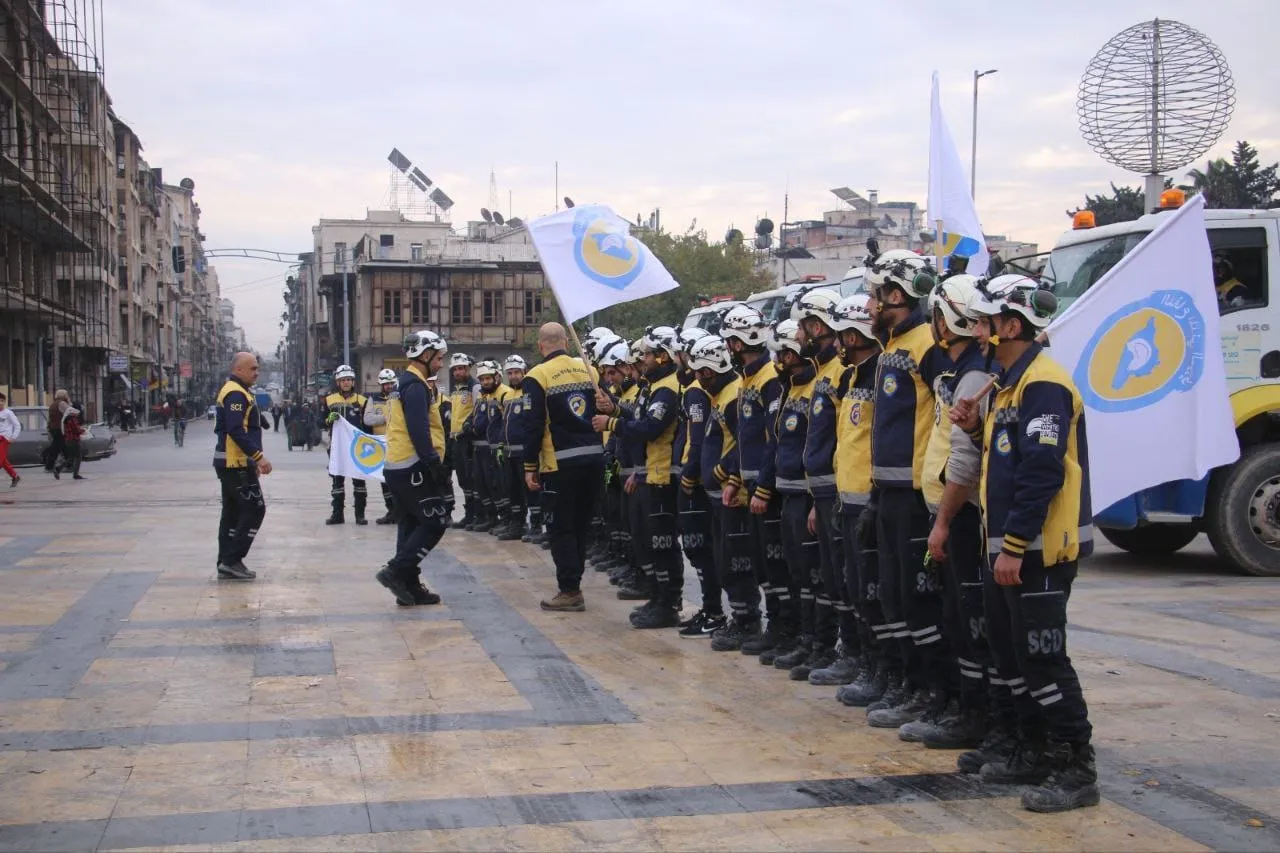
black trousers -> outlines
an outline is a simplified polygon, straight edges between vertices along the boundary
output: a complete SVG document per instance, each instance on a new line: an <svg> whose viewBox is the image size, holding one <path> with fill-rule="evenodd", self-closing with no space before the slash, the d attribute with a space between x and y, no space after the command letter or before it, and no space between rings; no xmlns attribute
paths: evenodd
<svg viewBox="0 0 1280 853"><path fill-rule="evenodd" d="M74 476L78 476L83 458L81 441L64 442L61 459L55 463L55 470L69 470Z"/></svg>
<svg viewBox="0 0 1280 853"><path fill-rule="evenodd" d="M541 474L541 502L544 520L548 531L551 555L556 569L557 583L561 592L572 593L580 592L593 516L603 475L603 461L598 459L579 463L556 471Z"/></svg>
<svg viewBox="0 0 1280 853"><path fill-rule="evenodd" d="M639 489L643 510L646 534L645 542L651 561L658 596L666 606L678 606L682 599L683 587L683 559L679 546L677 527L678 508L676 494L679 488L671 482L664 484L653 484L646 481Z"/></svg>
<svg viewBox="0 0 1280 853"><path fill-rule="evenodd" d="M604 484L602 501L609 546L609 553L612 557L626 559L627 549L623 536L626 526L623 511L623 494L619 477L606 475L609 481Z"/></svg>
<svg viewBox="0 0 1280 853"><path fill-rule="evenodd" d="M265 502L262 494L256 469L248 468L217 468L221 491L221 512L218 531L218 548L217 565L233 565L246 557L265 515Z"/></svg>
<svg viewBox="0 0 1280 853"><path fill-rule="evenodd" d="M362 479L352 478L353 485L352 489L354 509L357 516L364 516L367 502L367 482ZM346 478L342 476L331 476L331 484L332 506L334 512L339 513L343 512L345 504L345 486Z"/></svg>
<svg viewBox="0 0 1280 853"><path fill-rule="evenodd" d="M962 705L967 709L981 710L989 706L987 673L992 663L986 635L983 579L982 575L985 549L980 509L967 502L956 514L950 525L946 560L943 567L944 634L957 656L956 666L950 667L945 687L954 695L959 695Z"/></svg>
<svg viewBox="0 0 1280 853"><path fill-rule="evenodd" d="M488 467L492 449L487 446L473 446L473 451L471 459L472 482L475 493L475 505L480 518L492 518L496 511L488 474Z"/></svg>
<svg viewBox="0 0 1280 853"><path fill-rule="evenodd" d="M647 526L642 492L643 484L639 483L633 493L624 497L630 554L634 567L644 574L646 578L652 579L653 571L652 555L646 537Z"/></svg>
<svg viewBox="0 0 1280 853"><path fill-rule="evenodd" d="M699 580L704 612L711 615L722 615L722 588L714 553L711 524L711 511L707 494L703 489L696 487L689 494L677 485L676 490L679 532L684 555L695 570Z"/></svg>
<svg viewBox="0 0 1280 853"><path fill-rule="evenodd" d="M745 507L724 507L720 493L710 493L708 502L712 523L711 533L720 585L728 597L732 617L741 624L748 625L759 623L760 617L757 542L749 513ZM708 609L704 600L704 610L710 613L719 612Z"/></svg>
<svg viewBox="0 0 1280 853"><path fill-rule="evenodd" d="M798 631L799 590L792 586L783 543L781 511L781 498L775 494L769 500L765 512L761 514L748 513L755 549L753 555L759 592L751 591L753 599L762 593L764 597L766 613L775 631L784 637L793 637Z"/></svg>
<svg viewBox="0 0 1280 853"><path fill-rule="evenodd" d="M383 482L380 486L387 514L393 518L398 519L397 508L395 502L393 493L387 483Z"/></svg>
<svg viewBox="0 0 1280 853"><path fill-rule="evenodd" d="M453 468L457 476L459 487L462 491L464 496L464 510L469 522L473 518L476 508L476 496L474 480L474 451L471 440L455 436L451 441L451 446L449 454Z"/></svg>
<svg viewBox="0 0 1280 853"><path fill-rule="evenodd" d="M485 456L485 474L489 490L493 503L493 512L497 518L502 519L509 513L511 504L510 486L506 455L500 458L495 445L491 444Z"/></svg>
<svg viewBox="0 0 1280 853"><path fill-rule="evenodd" d="M906 488L885 488L880 491L877 528L881 599L886 618L893 627L905 665L905 672L913 687L943 686L947 667L952 658L941 630L942 618L941 571L926 569L924 561L929 529L929 514L920 490Z"/></svg>
<svg viewBox="0 0 1280 853"><path fill-rule="evenodd" d="M60 430L55 432L49 432L50 444L46 447L42 453L42 461L46 470L52 471L57 463L59 455L62 455L65 449L65 442L64 437Z"/></svg>
<svg viewBox="0 0 1280 853"><path fill-rule="evenodd" d="M810 496L806 493L783 493L781 511L783 545L789 576L787 582L799 600L798 621L800 634L812 641L816 638L816 595L815 588L820 586L819 570L820 562L818 539L808 531L808 515L810 507Z"/></svg>
<svg viewBox="0 0 1280 853"><path fill-rule="evenodd" d="M852 607L846 603L844 591L844 542L839 519L840 506L838 496L814 497L812 502L815 513L819 558L819 581L815 589L815 640L825 648L833 648L842 639L845 654L852 655L858 653L859 643L852 620Z"/></svg>
<svg viewBox="0 0 1280 853"><path fill-rule="evenodd" d="M506 465L505 475L508 498L508 512L523 524L526 516L526 510L529 504L529 499L523 471L524 458L519 455L508 455L505 461Z"/></svg>
<svg viewBox="0 0 1280 853"><path fill-rule="evenodd" d="M1067 652L1067 605L1077 570L1076 560L1044 567L1042 552L1028 552L1022 561L1019 586L1003 587L996 584L990 568L983 570L988 635L999 676L1014 698L1020 726L1027 733L1046 734L1055 741L1081 744L1090 742L1092 731L1079 680Z"/></svg>
<svg viewBox="0 0 1280 853"><path fill-rule="evenodd" d="M844 561L843 561L845 600L853 607L855 619L854 630L858 633L860 651L866 654L879 655L884 644L880 637L886 630L879 601L878 580L878 555L873 543L866 547L858 541L857 530L864 508L861 504L842 504L839 520L842 532Z"/></svg>
<svg viewBox="0 0 1280 853"><path fill-rule="evenodd" d="M396 552L388 564L395 574L411 585L418 583L421 575L421 563L442 538L447 525L448 510L444 500L444 493L449 484L433 482L420 467L398 470L385 470L384 475L401 510L401 515L398 522Z"/></svg>

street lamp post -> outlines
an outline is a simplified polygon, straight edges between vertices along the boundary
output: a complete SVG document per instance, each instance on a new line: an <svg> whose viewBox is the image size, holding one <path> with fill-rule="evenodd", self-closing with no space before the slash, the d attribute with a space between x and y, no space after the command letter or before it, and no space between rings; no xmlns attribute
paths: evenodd
<svg viewBox="0 0 1280 853"><path fill-rule="evenodd" d="M998 72L998 68L980 72L974 69L973 94L972 134L971 151L971 198L976 198L976 159L978 100L978 83L981 78Z"/></svg>

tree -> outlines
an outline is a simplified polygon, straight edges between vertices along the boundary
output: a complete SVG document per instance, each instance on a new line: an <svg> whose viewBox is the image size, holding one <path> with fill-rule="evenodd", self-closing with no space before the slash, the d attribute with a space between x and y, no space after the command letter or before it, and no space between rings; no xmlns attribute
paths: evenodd
<svg viewBox="0 0 1280 853"><path fill-rule="evenodd" d="M1280 207L1280 178L1276 174L1280 164L1275 163L1265 168L1258 163L1258 151L1246 141L1241 140L1236 143L1230 162L1223 158L1208 161L1204 169L1192 169L1187 173L1192 183L1184 189L1203 194L1207 208L1249 209Z"/></svg>
<svg viewBox="0 0 1280 853"><path fill-rule="evenodd" d="M1145 213L1144 193L1141 187L1118 187L1111 182L1111 195L1086 195L1085 206L1076 210L1067 212L1069 217L1083 210L1088 210L1094 212L1096 225L1100 226L1137 219Z"/></svg>
<svg viewBox="0 0 1280 853"><path fill-rule="evenodd" d="M595 324L606 326L629 340L640 335L650 325L678 325L700 298L727 295L737 298L771 287L768 277L754 269L754 253L739 243L709 243L706 232L692 225L682 234L676 235L663 231L642 231L636 235L647 245L680 285L676 290L612 307L595 315ZM584 321L578 325L585 332Z"/></svg>

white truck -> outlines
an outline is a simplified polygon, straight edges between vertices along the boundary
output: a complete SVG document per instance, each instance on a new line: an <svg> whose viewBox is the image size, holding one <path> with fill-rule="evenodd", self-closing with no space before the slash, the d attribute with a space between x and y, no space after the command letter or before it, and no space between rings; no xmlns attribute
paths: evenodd
<svg viewBox="0 0 1280 853"><path fill-rule="evenodd" d="M1171 554L1190 543L1199 532L1205 532L1219 557L1250 575L1280 576L1280 211L1250 210L1206 210L1204 215L1220 293L1232 290L1234 298L1221 306L1220 329L1228 388L1242 455L1235 463L1215 469L1203 480L1170 482L1142 491L1101 510L1095 517L1095 525L1111 543L1131 553L1156 556ZM1041 278L1052 285L1062 308L1086 291L1157 226L1163 213L1152 213L1133 221L1091 228L1078 214L1075 227L1058 239Z"/></svg>

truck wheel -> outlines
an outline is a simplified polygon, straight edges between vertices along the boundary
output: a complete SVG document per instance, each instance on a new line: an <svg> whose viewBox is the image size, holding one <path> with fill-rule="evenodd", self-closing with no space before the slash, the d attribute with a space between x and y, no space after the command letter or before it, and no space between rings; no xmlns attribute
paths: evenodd
<svg viewBox="0 0 1280 853"><path fill-rule="evenodd" d="M1280 576L1280 445L1266 444L1246 449L1236 463L1216 471L1211 478L1206 507L1206 531L1217 554L1243 572L1257 576Z"/></svg>
<svg viewBox="0 0 1280 853"><path fill-rule="evenodd" d="M1098 528L1106 539L1117 547L1127 552L1142 556L1169 556L1187 545L1199 534L1195 524L1155 523L1131 529Z"/></svg>

